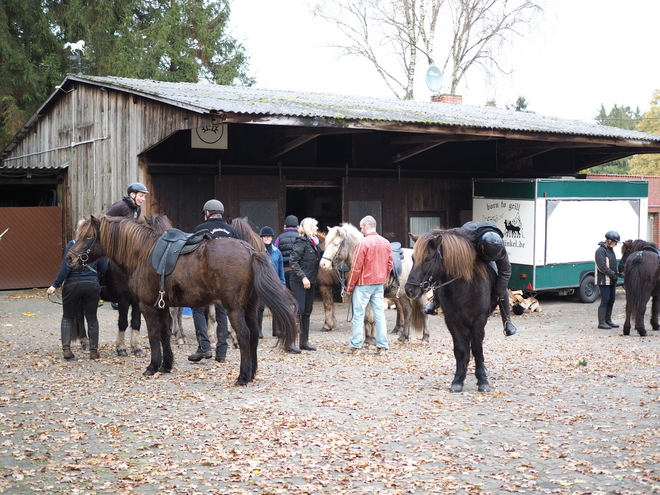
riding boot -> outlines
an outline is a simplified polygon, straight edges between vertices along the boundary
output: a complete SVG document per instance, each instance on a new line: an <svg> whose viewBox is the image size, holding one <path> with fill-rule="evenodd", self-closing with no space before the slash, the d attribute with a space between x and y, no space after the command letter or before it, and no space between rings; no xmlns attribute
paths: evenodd
<svg viewBox="0 0 660 495"><path fill-rule="evenodd" d="M598 328L601 329L611 329L612 327L606 323L605 319L606 317L607 308L603 308L599 307L598 310L598 323L599 321Z"/></svg>
<svg viewBox="0 0 660 495"><path fill-rule="evenodd" d="M303 350L315 351L317 347L310 345L308 341L309 337L309 333L310 321L309 316L305 317L303 316L301 320L300 339L299 348Z"/></svg>
<svg viewBox="0 0 660 495"><path fill-rule="evenodd" d="M617 328L620 326L617 324L613 323L611 319L613 310L613 307L608 307L606 308L605 319L605 323L611 327L613 328Z"/></svg>
<svg viewBox="0 0 660 495"><path fill-rule="evenodd" d="M436 304L435 306L435 302L433 299L427 303L423 310L423 312L427 315L437 315Z"/></svg>
<svg viewBox="0 0 660 495"><path fill-rule="evenodd" d="M98 353L99 333L99 328L98 321L88 324L88 332L90 343L90 359L100 359L100 354Z"/></svg>
<svg viewBox="0 0 660 495"><path fill-rule="evenodd" d="M510 305L508 299L503 297L498 300L499 307L504 327L503 332L505 336L510 336L516 334L517 330L510 320Z"/></svg>
<svg viewBox="0 0 660 495"><path fill-rule="evenodd" d="M75 359L75 356L71 350L70 346L73 327L73 320L63 318L61 322L61 336L63 356L64 359L67 360Z"/></svg>

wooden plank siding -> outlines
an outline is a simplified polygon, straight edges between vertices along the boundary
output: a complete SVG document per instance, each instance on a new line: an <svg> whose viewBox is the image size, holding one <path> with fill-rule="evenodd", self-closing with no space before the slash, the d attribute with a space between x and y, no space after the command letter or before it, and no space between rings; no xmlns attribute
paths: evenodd
<svg viewBox="0 0 660 495"><path fill-rule="evenodd" d="M78 220L82 217L106 212L112 203L122 198L126 193L126 187L133 182L140 181L150 187L150 179L140 161L142 153L159 143L178 130L207 125L210 117L172 106L165 105L130 94L111 90L101 90L93 86L75 84L73 90L53 102L46 118L41 118L19 143L4 165L13 168L54 169L65 166L67 171L67 188L70 203L65 211L66 218L64 222L67 236L72 236ZM152 206L158 206L158 198L151 194L143 207L143 214L152 213Z"/></svg>

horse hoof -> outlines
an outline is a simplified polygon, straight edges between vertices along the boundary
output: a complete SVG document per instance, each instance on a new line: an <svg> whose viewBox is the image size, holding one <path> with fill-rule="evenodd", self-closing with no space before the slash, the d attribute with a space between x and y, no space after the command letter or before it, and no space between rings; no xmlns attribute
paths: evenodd
<svg viewBox="0 0 660 495"><path fill-rule="evenodd" d="M332 328L323 327L320 331L321 332L329 332L333 330Z"/></svg>
<svg viewBox="0 0 660 495"><path fill-rule="evenodd" d="M249 384L246 382L241 380L237 380L235 383L235 386L246 386Z"/></svg>
<svg viewBox="0 0 660 495"><path fill-rule="evenodd" d="M463 385L457 384L452 384L449 390L451 392L459 393L463 391Z"/></svg>
<svg viewBox="0 0 660 495"><path fill-rule="evenodd" d="M118 356L126 356L128 355L126 350L124 349L119 350L119 349L116 351Z"/></svg>
<svg viewBox="0 0 660 495"><path fill-rule="evenodd" d="M143 355L144 353L142 349L136 349L132 351L133 356L134 355Z"/></svg>
<svg viewBox="0 0 660 495"><path fill-rule="evenodd" d="M408 339L404 336L402 335L401 334L397 340L400 343L406 343Z"/></svg>
<svg viewBox="0 0 660 495"><path fill-rule="evenodd" d="M648 336L647 335L647 334L646 330L642 330L644 331L638 331L639 335L642 337Z"/></svg>
<svg viewBox="0 0 660 495"><path fill-rule="evenodd" d="M161 366L158 370L158 372L163 373L171 373L171 369L166 369L162 367Z"/></svg>
<svg viewBox="0 0 660 495"><path fill-rule="evenodd" d="M148 369L143 372L143 376L152 376L156 373L153 371Z"/></svg>
<svg viewBox="0 0 660 495"><path fill-rule="evenodd" d="M478 385L478 391L481 392L490 392L491 390L490 386L487 384L480 384L482 385Z"/></svg>

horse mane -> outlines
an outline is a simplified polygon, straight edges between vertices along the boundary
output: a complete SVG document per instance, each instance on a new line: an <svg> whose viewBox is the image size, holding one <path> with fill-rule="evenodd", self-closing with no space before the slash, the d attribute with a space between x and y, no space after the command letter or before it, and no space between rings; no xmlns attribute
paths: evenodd
<svg viewBox="0 0 660 495"><path fill-rule="evenodd" d="M266 252L265 245L260 236L253 231L246 217L238 217L231 220L231 225L237 233L238 238L248 243L258 252L262 253Z"/></svg>
<svg viewBox="0 0 660 495"><path fill-rule="evenodd" d="M153 215L137 221L130 218L100 215L98 219L101 238L106 246L106 255L111 258L121 260L133 268L138 266L150 257L156 241L164 231L172 227L169 219L165 216ZM90 235L94 222L90 220L82 224L78 229L77 238L83 238Z"/></svg>
<svg viewBox="0 0 660 495"><path fill-rule="evenodd" d="M415 243L413 250L413 258L415 265L421 266L427 255L433 252L433 256L438 256L441 249L442 263L447 278L456 278L469 281L476 277L485 278L487 274L485 263L479 261L473 243L464 235L457 231L436 229L431 232L420 235Z"/></svg>
<svg viewBox="0 0 660 495"><path fill-rule="evenodd" d="M651 241L647 241L643 239L638 239L634 240L630 239L623 242L621 248L622 257L623 256L630 253L642 250L646 247L652 247L656 248L658 247L656 243Z"/></svg>
<svg viewBox="0 0 660 495"><path fill-rule="evenodd" d="M328 249L338 236L342 238L346 241L346 262L351 265L355 247L363 238L362 233L353 225L347 222L343 222L338 226L332 227L328 229L328 233L325 237L325 248Z"/></svg>

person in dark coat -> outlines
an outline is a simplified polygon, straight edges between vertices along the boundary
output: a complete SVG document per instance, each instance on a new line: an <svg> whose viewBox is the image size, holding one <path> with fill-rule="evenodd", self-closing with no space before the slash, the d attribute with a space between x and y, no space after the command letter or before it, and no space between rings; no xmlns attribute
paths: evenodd
<svg viewBox="0 0 660 495"><path fill-rule="evenodd" d="M605 235L605 242L601 241L595 253L595 278L601 294L601 302L598 308L598 329L604 329L617 328L620 326L612 322L612 313L615 300L617 280L619 275L616 271L617 264L616 260L616 256L613 249L621 239L617 231L608 231Z"/></svg>
<svg viewBox="0 0 660 495"><path fill-rule="evenodd" d="M136 182L129 185L127 189L127 195L120 200L114 203L106 213L106 215L111 216L124 217L138 219L141 213L141 206L145 200L146 196L149 192L144 184Z"/></svg>
<svg viewBox="0 0 660 495"><path fill-rule="evenodd" d="M492 263L497 274L497 279L492 294L499 307L504 327L503 331L505 336L510 336L515 334L517 330L511 322L510 315L510 305L508 293L508 284L512 272L506 249L503 240L503 234L492 221L477 222L471 221L458 228L451 229L465 234L473 243L480 259L488 264ZM435 314L435 309L439 304L435 296L424 310L427 314Z"/></svg>
<svg viewBox="0 0 660 495"><path fill-rule="evenodd" d="M274 230L269 226L265 226L260 229L259 235L264 243L266 251L269 256L271 264L276 272L283 285L286 285L283 264L283 257L281 251L273 245ZM258 309L258 315L259 337L263 338L262 326L263 322L263 316L265 308L265 304L263 300L261 300ZM273 336L275 336L275 329L273 329Z"/></svg>
<svg viewBox="0 0 660 495"><path fill-rule="evenodd" d="M101 289L99 281L99 273L104 271L105 258L86 263L80 268L70 268L66 261L66 256L70 248L74 245L75 241L70 241L66 247L59 271L54 282L47 290L47 294L52 294L62 285L62 298L63 314L61 322L61 337L63 358L67 360L76 359L70 347L74 321L78 308L82 306L88 327L90 359L99 359L98 347L99 343L99 328L97 312Z"/></svg>
<svg viewBox="0 0 660 495"><path fill-rule="evenodd" d="M212 238L239 238L233 227L223 221L224 206L220 201L213 199L206 202L203 208L204 221L195 228L194 233L203 230L208 230ZM193 319L198 346L196 352L188 356L188 360L194 362L213 357L213 353L208 335L207 322L208 308L192 308ZM228 347L227 340L229 335L227 312L223 306L215 304L216 316L216 336L217 340L215 358L216 362L225 362Z"/></svg>
<svg viewBox="0 0 660 495"><path fill-rule="evenodd" d="M285 274L286 287L290 289L290 277L291 273L290 262L290 255L295 239L299 237L298 224L298 218L294 215L288 215L285 220L284 230L276 239L273 244L276 247L281 251L283 258L283 263Z"/></svg>
<svg viewBox="0 0 660 495"><path fill-rule="evenodd" d="M300 236L296 238L289 259L291 270L290 282L291 290L298 304L299 310L298 316L300 325L300 333L299 348L312 351L317 349L309 344L309 337L310 319L313 308L318 269L322 254L319 244L319 240L316 235L318 231L318 221L309 217L302 220L300 226ZM291 349L287 352L300 352L299 349Z"/></svg>

